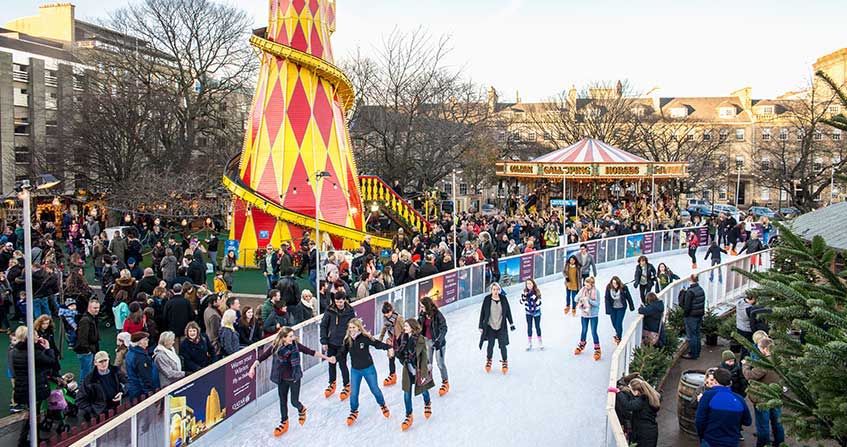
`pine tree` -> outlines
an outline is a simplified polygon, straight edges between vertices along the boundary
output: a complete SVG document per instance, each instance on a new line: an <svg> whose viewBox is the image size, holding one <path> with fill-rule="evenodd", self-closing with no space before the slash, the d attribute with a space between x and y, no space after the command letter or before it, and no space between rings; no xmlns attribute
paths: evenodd
<svg viewBox="0 0 847 447"><path fill-rule="evenodd" d="M833 440L842 446L847 446L847 319L844 314L847 303L847 271L836 274L830 270L836 254L818 235L808 244L782 225L778 224L781 242L774 250L780 266L765 272L753 272L737 271L757 282L758 286L749 292L757 295L760 303L774 312L766 318L771 326L770 335L777 342L770 358L751 359L755 366L771 369L781 377L781 383L769 385L753 382L748 392L766 402L759 407L770 408L781 406L784 410L784 421L790 434L800 440ZM735 338L750 349L754 348L747 340L735 334Z"/></svg>

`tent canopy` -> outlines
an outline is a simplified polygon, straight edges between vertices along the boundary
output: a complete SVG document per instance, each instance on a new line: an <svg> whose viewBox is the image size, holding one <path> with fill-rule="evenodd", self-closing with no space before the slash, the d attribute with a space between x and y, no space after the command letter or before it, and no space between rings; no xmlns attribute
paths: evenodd
<svg viewBox="0 0 847 447"><path fill-rule="evenodd" d="M650 163L649 160L639 157L601 141L591 138L586 138L571 145L536 158L532 162L543 163Z"/></svg>

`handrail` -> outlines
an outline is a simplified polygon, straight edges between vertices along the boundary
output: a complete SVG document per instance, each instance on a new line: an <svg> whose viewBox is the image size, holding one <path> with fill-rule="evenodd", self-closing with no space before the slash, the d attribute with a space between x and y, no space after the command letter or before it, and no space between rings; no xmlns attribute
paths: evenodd
<svg viewBox="0 0 847 447"><path fill-rule="evenodd" d="M716 293L715 281L711 281L707 288L712 289L713 293L707 293L707 308L712 309L733 302L739 294L744 292L753 285L751 280L731 270L731 267L740 267L745 269L749 267L754 256L762 261L763 268L769 268L772 250L767 250L742 256L698 272L701 287L703 283L704 274L714 274L716 270L723 282L719 281L719 288L736 283L740 283L731 290L732 294L726 293L720 294ZM612 355L608 387L615 387L619 378L625 374L629 373L629 364L633 350L641 344L640 330L643 326L643 315L638 314L635 320L626 329L621 340ZM606 403L606 446L628 447L629 445L615 410L615 394L608 393ZM677 304L674 300L678 293L690 279L683 278L673 282L660 291L658 296L665 304L663 320L667 321L668 311ZM725 269L726 274L721 276L724 271L720 269Z"/></svg>
<svg viewBox="0 0 847 447"><path fill-rule="evenodd" d="M381 201L393 206L388 207L396 213L412 227L417 229L422 232L429 231L433 225L427 219L380 177L373 175L360 175L359 178L363 200ZM401 208L411 212L411 216L403 215ZM379 197L381 192L387 193L388 197ZM381 190L375 188L381 188Z"/></svg>
<svg viewBox="0 0 847 447"><path fill-rule="evenodd" d="M273 338L267 338L241 349L236 353L220 360L178 381L163 388L151 396L124 412L79 438L71 446L78 447L86 446L118 427L130 421L142 411L160 403L171 393L216 370L227 365L231 361L273 342ZM665 247L662 237L655 238L656 235L679 233L694 230L702 227L684 227L679 228L619 236L603 239L588 241L587 243L604 243L607 247L615 247L615 257L611 259L607 256L609 249L605 250L606 255L603 260L596 259L597 264L632 258L624 253L618 258L616 248L624 246L628 237L654 235L654 242L660 242L659 249L654 251L655 254L679 249L684 238L673 239L671 235L671 246ZM437 276L458 273L484 267L483 262L441 272L440 274L418 279L354 302L353 306L358 307L374 301L407 288L413 287L417 288L420 284L431 280ZM562 259L571 249L575 249L583 242L579 243L553 247L529 253L520 254L502 258L498 261L503 262L529 255L539 256L542 260L546 258L546 254L562 250ZM294 326L295 331L303 329L318 322L322 316L319 315ZM562 274L554 268L552 275L543 276L553 276ZM417 312L417 306L413 311Z"/></svg>

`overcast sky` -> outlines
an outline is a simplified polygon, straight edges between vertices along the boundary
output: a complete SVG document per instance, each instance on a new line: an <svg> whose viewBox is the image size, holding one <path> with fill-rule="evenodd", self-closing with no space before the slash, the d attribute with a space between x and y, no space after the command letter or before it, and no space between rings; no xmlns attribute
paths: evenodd
<svg viewBox="0 0 847 447"><path fill-rule="evenodd" d="M626 80L638 90L646 91L658 85L661 96L723 96L738 88L751 85L755 98L770 97L802 87L811 75L811 64L819 57L847 45L843 28L847 7L845 0L768 1L756 0L337 0L337 29L332 42L338 59L359 47L365 52L372 51L392 29L410 30L422 25L435 35L450 34L453 48L448 63L464 68L467 75L479 84L495 86L504 100L513 100L517 90L524 101L547 99L574 83L578 87L594 80ZM128 4L128 0L76 0L78 18L90 20L105 16L112 9ZM38 0L2 0L0 24L17 17L37 14ZM267 24L267 0L241 0L236 3L253 15L257 27Z"/></svg>

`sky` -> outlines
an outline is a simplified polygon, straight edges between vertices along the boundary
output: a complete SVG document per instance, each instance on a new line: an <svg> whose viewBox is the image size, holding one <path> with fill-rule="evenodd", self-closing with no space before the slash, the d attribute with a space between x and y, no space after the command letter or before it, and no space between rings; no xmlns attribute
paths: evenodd
<svg viewBox="0 0 847 447"><path fill-rule="evenodd" d="M375 52L384 37L394 30L408 31L423 27L434 36L449 35L452 48L446 63L463 70L466 76L482 86L495 86L502 101L513 101L519 92L523 101L546 100L575 84L578 88L595 81L625 80L637 91L645 92L657 87L660 96L724 96L741 87L752 87L754 98L766 98L802 88L812 76L812 63L819 57L847 46L843 25L847 4L842 0L771 1L753 0L428 0L337 0L337 30L332 39L337 62L358 49L364 53ZM75 0L77 18L94 21L131 0ZM0 24L17 17L37 14L38 0L2 0ZM251 13L257 27L267 24L267 0L240 0L236 4Z"/></svg>

